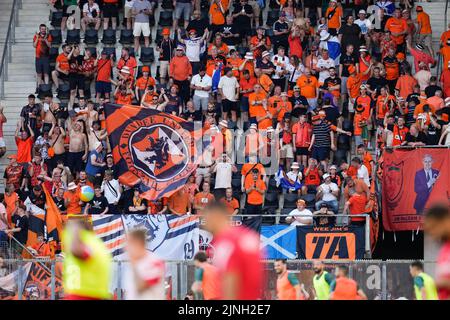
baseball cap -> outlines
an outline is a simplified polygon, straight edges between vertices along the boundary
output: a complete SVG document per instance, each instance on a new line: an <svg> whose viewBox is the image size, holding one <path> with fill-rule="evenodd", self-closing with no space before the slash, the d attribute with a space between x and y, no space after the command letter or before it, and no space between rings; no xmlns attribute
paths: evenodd
<svg viewBox="0 0 450 320"><path fill-rule="evenodd" d="M150 72L150 70L149 66L143 66L142 68L142 72Z"/></svg>
<svg viewBox="0 0 450 320"><path fill-rule="evenodd" d="M366 11L362 9L360 10L359 10L358 14L366 14Z"/></svg>
<svg viewBox="0 0 450 320"><path fill-rule="evenodd" d="M170 29L169 28L165 28L163 29L161 34L164 35L170 35Z"/></svg>
<svg viewBox="0 0 450 320"><path fill-rule="evenodd" d="M416 8L416 12L420 12L423 11L423 7L421 6L417 6Z"/></svg>
<svg viewBox="0 0 450 320"><path fill-rule="evenodd" d="M405 54L401 52L400 52L396 54L396 58L399 59L403 59L401 60L405 59Z"/></svg>
<svg viewBox="0 0 450 320"><path fill-rule="evenodd" d="M322 176L323 180L325 180L331 176L327 173L326 173Z"/></svg>

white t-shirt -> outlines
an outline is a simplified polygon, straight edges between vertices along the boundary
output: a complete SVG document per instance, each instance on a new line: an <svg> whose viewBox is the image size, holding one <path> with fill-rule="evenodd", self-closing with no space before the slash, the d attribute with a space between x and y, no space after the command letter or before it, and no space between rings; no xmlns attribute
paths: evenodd
<svg viewBox="0 0 450 320"><path fill-rule="evenodd" d="M100 9L97 3L94 2L92 7L89 7L89 4L87 3L84 4L83 9L83 13L86 13L89 18L92 18L92 12L95 10L97 14L96 18L97 17L99 17Z"/></svg>
<svg viewBox="0 0 450 320"><path fill-rule="evenodd" d="M297 174L296 174L292 171L288 171L290 172L287 172L286 176L291 180L295 182L296 181L300 182L302 179L302 174L299 170Z"/></svg>
<svg viewBox="0 0 450 320"><path fill-rule="evenodd" d="M296 67L293 65L289 63L287 67L288 72L289 70L288 81L291 82L296 82L299 77L303 74L305 68L303 64L300 64L300 65Z"/></svg>
<svg viewBox="0 0 450 320"><path fill-rule="evenodd" d="M328 59L323 59L322 57L318 59L317 68L324 67L319 73L319 77L318 81L323 83L330 75L328 68L335 67L335 65L334 60L329 57Z"/></svg>
<svg viewBox="0 0 450 320"><path fill-rule="evenodd" d="M272 57L272 62L275 66L275 72L272 77L274 79L280 79L280 77L278 74L278 72L280 72L284 70L287 70L287 66L289 65L289 58L285 56L283 57L277 54Z"/></svg>
<svg viewBox="0 0 450 320"><path fill-rule="evenodd" d="M7 219L6 210L5 206L1 203L0 204L0 217L2 217L6 220ZM2 219L0 219L0 230L4 230L8 228L8 226L4 223Z"/></svg>
<svg viewBox="0 0 450 320"><path fill-rule="evenodd" d="M230 163L222 162L218 162L216 165L216 174L215 185L215 189L222 188L231 188L232 172L232 164Z"/></svg>
<svg viewBox="0 0 450 320"><path fill-rule="evenodd" d="M212 78L206 74L205 74L203 78L198 74L197 74L193 76L191 80L191 84L197 86L204 88L210 86L212 86ZM197 90L195 90L193 94L199 97L205 98L209 97L209 91Z"/></svg>
<svg viewBox="0 0 450 320"><path fill-rule="evenodd" d="M135 1L136 0L126 0L125 3L125 7L127 7L132 8Z"/></svg>
<svg viewBox="0 0 450 320"><path fill-rule="evenodd" d="M366 166L365 165L361 165L357 172L357 178L362 179L363 179L366 184L366 185L370 187L370 180L368 170Z"/></svg>
<svg viewBox="0 0 450 320"><path fill-rule="evenodd" d="M337 197L331 193L334 191L338 191L339 189L336 183L331 182L330 184L326 184L324 183L319 186L321 188L322 192L322 200L325 201L332 201L337 200Z"/></svg>
<svg viewBox="0 0 450 320"><path fill-rule="evenodd" d="M204 41L199 37L192 39L185 39L186 52L186 56L187 56L190 62L200 62L200 58L201 48Z"/></svg>
<svg viewBox="0 0 450 320"><path fill-rule="evenodd" d="M292 223L291 222L291 226L300 226L312 224L313 219L312 218L312 212L308 209L306 209L306 208L301 211L296 208L290 212L288 216L290 217L294 217L294 219ZM299 217L308 218L309 223L307 224L302 223L296 220L295 217Z"/></svg>
<svg viewBox="0 0 450 320"><path fill-rule="evenodd" d="M165 300L165 281L164 277L165 273L165 265L164 261L160 259L153 253L149 251L146 256L141 259L133 267L130 262L124 266L125 270L123 281L125 292L125 300ZM148 288L142 292L138 292L136 284L136 276L141 280L147 282Z"/></svg>
<svg viewBox="0 0 450 320"><path fill-rule="evenodd" d="M373 29L373 26L370 20L366 18L367 19L363 19L365 20L358 19L353 22L359 26L361 30L361 34L365 35L366 34L367 34L369 30Z"/></svg>
<svg viewBox="0 0 450 320"><path fill-rule="evenodd" d="M222 78L221 76L218 86L218 88L222 90L225 99L229 100L230 101L236 101L236 88L239 88L239 84L237 80L234 76L230 77L224 76Z"/></svg>

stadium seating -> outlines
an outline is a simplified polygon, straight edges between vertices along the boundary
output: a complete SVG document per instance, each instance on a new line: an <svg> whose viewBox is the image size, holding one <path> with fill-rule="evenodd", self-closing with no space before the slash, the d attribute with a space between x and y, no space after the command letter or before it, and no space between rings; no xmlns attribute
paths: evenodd
<svg viewBox="0 0 450 320"><path fill-rule="evenodd" d="M116 31L112 29L107 29L103 31L102 43L106 45L115 45L116 43Z"/></svg>
<svg viewBox="0 0 450 320"><path fill-rule="evenodd" d="M55 28L60 28L61 26L62 19L63 17L63 13L60 11L56 11L51 13L51 25Z"/></svg>
<svg viewBox="0 0 450 320"><path fill-rule="evenodd" d="M131 29L122 29L120 35L119 43L120 43L123 45L132 45L134 42L133 30Z"/></svg>
<svg viewBox="0 0 450 320"><path fill-rule="evenodd" d="M280 11L278 10L271 10L273 11L268 11L268 14L266 24L267 26L272 27L275 22L279 19Z"/></svg>
<svg viewBox="0 0 450 320"><path fill-rule="evenodd" d="M72 30L67 30L67 35L66 42L69 44L79 44L80 42L80 30L78 29L74 29Z"/></svg>
<svg viewBox="0 0 450 320"><path fill-rule="evenodd" d="M284 201L283 208L296 208L297 205L296 204L298 197L299 196L295 193L288 193L284 194Z"/></svg>
<svg viewBox="0 0 450 320"><path fill-rule="evenodd" d="M62 44L62 37L61 30L59 29L51 29L50 31L49 29L49 34L50 34L52 38L52 42L51 45L54 46L58 46Z"/></svg>
<svg viewBox="0 0 450 320"><path fill-rule="evenodd" d="M277 210L279 206L279 197L278 193L274 192L267 192L265 195L264 208L265 208L274 213L276 208Z"/></svg>
<svg viewBox="0 0 450 320"><path fill-rule="evenodd" d="M173 18L172 11L161 11L160 14L159 22L159 26L166 27L171 27L173 24Z"/></svg>
<svg viewBox="0 0 450 320"><path fill-rule="evenodd" d="M87 45L97 45L99 41L98 32L97 30L93 29L87 29L84 36L84 43Z"/></svg>
<svg viewBox="0 0 450 320"><path fill-rule="evenodd" d="M68 100L70 97L70 86L67 84L61 83L58 88L57 91L57 98L61 100Z"/></svg>
<svg viewBox="0 0 450 320"><path fill-rule="evenodd" d="M52 95L52 84L40 84L38 88L38 98L42 100L47 95Z"/></svg>
<svg viewBox="0 0 450 320"><path fill-rule="evenodd" d="M116 59L116 52L115 47L104 47L103 49L106 53L108 57L112 54L113 54L114 58L115 61Z"/></svg>
<svg viewBox="0 0 450 320"><path fill-rule="evenodd" d="M154 49L151 47L141 47L140 57L140 61L145 64L146 63L153 63L155 59L154 53Z"/></svg>
<svg viewBox="0 0 450 320"><path fill-rule="evenodd" d="M49 50L49 63L55 65L57 57L59 54L59 48L57 47L51 47Z"/></svg>
<svg viewBox="0 0 450 320"><path fill-rule="evenodd" d="M93 57L97 57L97 48L95 47L87 47L86 50L89 50L91 53Z"/></svg>

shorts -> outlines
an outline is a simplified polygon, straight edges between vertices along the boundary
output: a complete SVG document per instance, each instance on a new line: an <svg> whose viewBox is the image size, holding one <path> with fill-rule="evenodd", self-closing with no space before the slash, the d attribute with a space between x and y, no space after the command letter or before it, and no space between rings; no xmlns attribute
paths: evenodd
<svg viewBox="0 0 450 320"><path fill-rule="evenodd" d="M68 75L63 73L56 70L55 71L57 74L58 79L65 81L69 81L69 77Z"/></svg>
<svg viewBox="0 0 450 320"><path fill-rule="evenodd" d="M160 63L160 78L164 78L164 79L168 76L169 62L170 61L159 61Z"/></svg>
<svg viewBox="0 0 450 320"><path fill-rule="evenodd" d="M320 2L316 0L304 0L304 7L307 8L317 8L319 6Z"/></svg>
<svg viewBox="0 0 450 320"><path fill-rule="evenodd" d="M360 146L358 145L363 144L363 140L361 136L362 135L355 135L354 138L355 142L355 146Z"/></svg>
<svg viewBox="0 0 450 320"><path fill-rule="evenodd" d="M249 110L249 101L248 97L244 96L241 99L241 112L248 112Z"/></svg>
<svg viewBox="0 0 450 320"><path fill-rule="evenodd" d="M85 80L83 75L78 74L74 74L70 75L69 73L69 82L70 90L76 90L78 87L78 90L84 90Z"/></svg>
<svg viewBox="0 0 450 320"><path fill-rule="evenodd" d="M84 162L83 162L82 158L84 154L84 151L80 151L82 152L68 152L67 159L67 164L69 168L70 168L72 172L79 172L83 170L85 166Z"/></svg>
<svg viewBox="0 0 450 320"><path fill-rule="evenodd" d="M350 97L349 96L348 105L348 112L353 113L354 113L354 107L355 99L354 99Z"/></svg>
<svg viewBox="0 0 450 320"><path fill-rule="evenodd" d="M124 6L124 17L128 19L129 19L133 17L132 14L132 8L127 6Z"/></svg>
<svg viewBox="0 0 450 320"><path fill-rule="evenodd" d="M3 137L0 137L0 148L5 148L6 146L5 142Z"/></svg>
<svg viewBox="0 0 450 320"><path fill-rule="evenodd" d="M432 48L432 35L430 34L418 34L417 38L418 42L418 43L422 43L430 48Z"/></svg>
<svg viewBox="0 0 450 320"><path fill-rule="evenodd" d="M232 101L225 99L223 100L222 101L222 109L224 113L226 113L232 111L238 112L238 104L236 101Z"/></svg>
<svg viewBox="0 0 450 320"><path fill-rule="evenodd" d="M141 34L142 33L144 37L148 37L150 34L150 28L149 23L145 22L146 23L140 22L135 22L133 28L133 34L135 37L139 37Z"/></svg>
<svg viewBox="0 0 450 320"><path fill-rule="evenodd" d="M289 159L293 159L294 157L293 146L290 144L287 144L283 145L280 151L280 158L286 159L285 158Z"/></svg>
<svg viewBox="0 0 450 320"><path fill-rule="evenodd" d="M196 95L193 96L193 100L194 106L196 111L200 110L202 111L206 111L208 106L209 101L209 97L200 97Z"/></svg>
<svg viewBox="0 0 450 320"><path fill-rule="evenodd" d="M41 74L49 74L50 70L49 59L48 57L42 57L40 58L36 58L35 63L36 73Z"/></svg>
<svg viewBox="0 0 450 320"><path fill-rule="evenodd" d="M312 150L312 158L316 159L318 161L323 161L329 159L330 149L329 147L316 147L314 146Z"/></svg>
<svg viewBox="0 0 450 320"><path fill-rule="evenodd" d="M342 77L341 80L341 94L348 94L347 85L348 77Z"/></svg>
<svg viewBox="0 0 450 320"><path fill-rule="evenodd" d="M107 94L111 93L112 89L111 83L110 82L98 81L97 80L95 87L96 93L99 94Z"/></svg>
<svg viewBox="0 0 450 320"><path fill-rule="evenodd" d="M103 7L103 18L113 18L117 17L118 13L118 8L116 4L113 4L105 3Z"/></svg>
<svg viewBox="0 0 450 320"><path fill-rule="evenodd" d="M181 3L177 2L175 8L174 17L176 20L180 19L183 14L184 21L189 21L190 19L192 9L192 5L189 1L189 3Z"/></svg>
<svg viewBox="0 0 450 320"><path fill-rule="evenodd" d="M309 151L307 147L297 147L296 150L296 155L299 156L307 156L309 155Z"/></svg>

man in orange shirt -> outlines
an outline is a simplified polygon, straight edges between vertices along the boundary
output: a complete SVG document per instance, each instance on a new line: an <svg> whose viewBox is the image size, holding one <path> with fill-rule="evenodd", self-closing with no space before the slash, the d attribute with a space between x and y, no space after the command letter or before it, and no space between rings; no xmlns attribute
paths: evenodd
<svg viewBox="0 0 450 320"><path fill-rule="evenodd" d="M170 212L170 213L178 215L183 215L192 213L191 212L191 205L188 193L185 190L185 188L182 188L169 197L167 205Z"/></svg>
<svg viewBox="0 0 450 320"><path fill-rule="evenodd" d="M319 87L317 78L311 74L311 68L305 68L303 75L298 78L296 84L300 87L302 94L307 100L310 107L314 110L317 105L317 99L319 91Z"/></svg>
<svg viewBox="0 0 450 320"><path fill-rule="evenodd" d="M195 211L196 214L201 214L201 211L207 206L215 201L215 197L214 196L210 191L210 186L209 182L204 181L202 187L202 191L197 193L194 197L194 202L193 204Z"/></svg>
<svg viewBox="0 0 450 320"><path fill-rule="evenodd" d="M257 81L255 77L251 77L249 72L248 70L244 70L242 74L242 76L239 82L240 86L241 100L241 118L243 122L248 121L249 103L249 98L250 94L254 92L254 87L257 83Z"/></svg>
<svg viewBox="0 0 450 320"><path fill-rule="evenodd" d="M431 50L432 55L434 58L434 52L432 46L432 30L430 22L430 18L428 14L424 12L423 8L422 6L418 6L416 7L417 17L415 21L418 27L417 31L418 37L418 43L422 43L428 46L429 50Z"/></svg>
<svg viewBox="0 0 450 320"><path fill-rule="evenodd" d="M333 35L337 35L337 31L339 30L341 26L341 22L343 15L343 11L341 6L337 4L336 0L330 0L329 6L327 9L325 13L325 17L327 18L328 31Z"/></svg>
<svg viewBox="0 0 450 320"><path fill-rule="evenodd" d="M239 201L235 198L233 196L233 192L232 188L227 188L225 193L225 197L221 198L220 201L221 202L226 206L227 210L230 214L231 215L235 215L239 213L239 210L240 206Z"/></svg>
<svg viewBox="0 0 450 320"><path fill-rule="evenodd" d="M68 184L67 190L64 194L65 204L67 211L67 216L70 218L81 214L82 209L81 206L83 203L80 199L80 191L77 185L73 182L72 182Z"/></svg>
<svg viewBox="0 0 450 320"><path fill-rule="evenodd" d="M450 43L449 45L448 40L450 39L450 22L447 27L449 30L445 31L441 34L440 41L440 47L450 46Z"/></svg>
<svg viewBox="0 0 450 320"><path fill-rule="evenodd" d="M156 87L156 83L154 78L150 76L150 70L149 66L143 66L142 69L142 76L136 80L135 85L135 96L138 101L141 101L142 96L145 90L150 86Z"/></svg>
<svg viewBox="0 0 450 320"><path fill-rule="evenodd" d="M195 280L192 286L192 291L197 292L202 292L204 300L216 300L220 299L221 293L220 283L219 278L217 267L211 264L207 260L207 255L204 251L199 251L194 257L194 264L196 268L195 273Z"/></svg>
<svg viewBox="0 0 450 320"><path fill-rule="evenodd" d="M189 60L185 54L184 47L179 45L176 50L176 55L172 59L169 65L169 71L170 81L178 86L179 90L179 94L182 100L185 104L189 100L190 90L190 80L192 76L192 66Z"/></svg>
<svg viewBox="0 0 450 320"><path fill-rule="evenodd" d="M225 17L228 7L224 2L223 0L213 0L210 6L209 13L209 22L211 26L212 35L214 36L217 31L225 24Z"/></svg>
<svg viewBox="0 0 450 320"><path fill-rule="evenodd" d="M371 69L371 68L366 69L363 73L357 73L357 70L355 66L351 65L348 67L349 75L347 82L347 87L349 98L348 107L348 111L350 112L354 112L355 101L356 99L359 95L362 84L362 76L368 74ZM366 89L365 85L363 88Z"/></svg>
<svg viewBox="0 0 450 320"><path fill-rule="evenodd" d="M7 184L5 190L4 199L6 211L7 221L10 226L12 222L12 216L15 214L17 206L19 205L19 199L18 195L14 190L14 185L12 184Z"/></svg>
<svg viewBox="0 0 450 320"><path fill-rule="evenodd" d="M440 53L442 57L443 65L442 63L443 68L447 67L449 65L450 61L450 37L446 42L446 46L444 46L440 49Z"/></svg>
<svg viewBox="0 0 450 320"><path fill-rule="evenodd" d="M399 96L406 100L406 99L414 90L414 86L418 83L416 79L411 75L411 70L407 68L406 68L403 75L401 75L397 82L395 89L399 92Z"/></svg>
<svg viewBox="0 0 450 320"><path fill-rule="evenodd" d="M265 110L263 104L267 104L266 94L262 91L262 89L261 85L257 83L253 87L253 93L250 93L249 98L248 96L249 104L249 116L250 120L256 120L256 116L261 113L261 109Z"/></svg>
<svg viewBox="0 0 450 320"><path fill-rule="evenodd" d="M62 49L62 53L57 56L56 61L55 70L53 70L51 74L53 83L54 83L56 88L60 87L59 86L59 79L63 80L64 81L68 81L69 67L69 62L67 57L71 51L71 47L67 44L63 44Z"/></svg>
<svg viewBox="0 0 450 320"><path fill-rule="evenodd" d="M27 125L28 131L24 130L25 131L20 132L20 122L18 122L15 133L15 137L17 148L17 161L19 164L31 162L32 155L31 155L34 138L34 133L29 124Z"/></svg>
<svg viewBox="0 0 450 320"><path fill-rule="evenodd" d="M256 77L257 77L257 82L261 87L262 90L265 94L268 97L271 93L275 85L271 79L267 74L263 73L261 69L259 68L255 68L254 72Z"/></svg>
<svg viewBox="0 0 450 320"><path fill-rule="evenodd" d="M405 52L406 47L405 46L405 38L408 33L408 28L406 20L402 19L401 10L400 8L396 8L392 17L387 20L385 27L385 31L389 31L393 40L397 45L397 52Z"/></svg>
<svg viewBox="0 0 450 320"><path fill-rule="evenodd" d="M253 215L257 215L262 213L262 205L264 201L264 194L267 188L265 182L259 178L260 174L259 175L259 170L255 168L256 169L252 169L251 175L247 176L245 179L245 183L244 185L247 196L246 203L246 214Z"/></svg>
<svg viewBox="0 0 450 320"><path fill-rule="evenodd" d="M51 46L52 38L51 34L49 34L47 26L44 24L39 25L39 30L34 36L33 41L33 45L35 49L36 56L35 61L35 65L37 81L38 86L43 83L48 84L49 82L50 65L49 64L49 50ZM44 81L42 81L42 76L44 76Z"/></svg>
<svg viewBox="0 0 450 320"><path fill-rule="evenodd" d="M369 176L374 177L375 171L375 163L373 159L371 154L366 150L366 146L363 144L361 144L357 146L357 153L362 159L364 164L368 170Z"/></svg>
<svg viewBox="0 0 450 320"><path fill-rule="evenodd" d="M132 101L134 97L134 94L132 90L124 85L121 85L116 87L115 94L114 92L115 103L120 104L132 104Z"/></svg>

